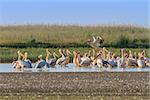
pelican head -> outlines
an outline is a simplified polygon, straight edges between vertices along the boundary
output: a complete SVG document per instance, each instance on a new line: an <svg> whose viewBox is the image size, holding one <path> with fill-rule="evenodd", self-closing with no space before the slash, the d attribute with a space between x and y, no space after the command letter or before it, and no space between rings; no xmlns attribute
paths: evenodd
<svg viewBox="0 0 150 100"><path fill-rule="evenodd" d="M17 53L20 54L20 50L18 50Z"/></svg>
<svg viewBox="0 0 150 100"><path fill-rule="evenodd" d="M70 50L68 49L66 50L67 54L71 54Z"/></svg>
<svg viewBox="0 0 150 100"><path fill-rule="evenodd" d="M61 54L62 53L62 49L59 49L59 53Z"/></svg>
<svg viewBox="0 0 150 100"><path fill-rule="evenodd" d="M99 39L101 44L102 43L104 42L104 38L103 40L102 36L98 36L96 37L98 41Z"/></svg>
<svg viewBox="0 0 150 100"><path fill-rule="evenodd" d="M73 51L73 55L76 56L77 54L77 52L75 51Z"/></svg>
<svg viewBox="0 0 150 100"><path fill-rule="evenodd" d="M26 51L24 54L24 58L27 59L28 53Z"/></svg>
<svg viewBox="0 0 150 100"><path fill-rule="evenodd" d="M39 55L38 58L40 61L42 59L42 55Z"/></svg>
<svg viewBox="0 0 150 100"><path fill-rule="evenodd" d="M26 52L23 54L27 56L29 54Z"/></svg>

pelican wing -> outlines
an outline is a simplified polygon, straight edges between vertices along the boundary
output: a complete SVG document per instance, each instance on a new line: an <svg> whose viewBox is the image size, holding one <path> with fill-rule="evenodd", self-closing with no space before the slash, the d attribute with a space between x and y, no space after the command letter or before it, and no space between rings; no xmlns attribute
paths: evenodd
<svg viewBox="0 0 150 100"><path fill-rule="evenodd" d="M60 64L64 62L67 58L68 57L63 57L59 58L56 62L56 64Z"/></svg>
<svg viewBox="0 0 150 100"><path fill-rule="evenodd" d="M25 60L27 61L22 60L21 63L24 67L25 68L32 68L32 64L30 60Z"/></svg>
<svg viewBox="0 0 150 100"><path fill-rule="evenodd" d="M137 61L134 59L128 59L128 66L137 66Z"/></svg>
<svg viewBox="0 0 150 100"><path fill-rule="evenodd" d="M87 57L82 57L81 60L80 64L83 65L87 66L91 64L89 63L91 63L89 58Z"/></svg>
<svg viewBox="0 0 150 100"><path fill-rule="evenodd" d="M114 60L110 60L108 61L111 66L113 67L117 66L117 64Z"/></svg>
<svg viewBox="0 0 150 100"><path fill-rule="evenodd" d="M96 41L96 39L93 35L93 41L91 42L95 43Z"/></svg>
<svg viewBox="0 0 150 100"><path fill-rule="evenodd" d="M35 68L43 68L45 65L48 69L50 67L48 63L46 61L42 60L40 62L39 60L35 66Z"/></svg>
<svg viewBox="0 0 150 100"><path fill-rule="evenodd" d="M50 59L46 62L51 65L55 65L56 63L56 59L52 59L54 58Z"/></svg>
<svg viewBox="0 0 150 100"><path fill-rule="evenodd" d="M144 60L139 60L141 59L137 60L137 63L139 67L145 67L145 63Z"/></svg>

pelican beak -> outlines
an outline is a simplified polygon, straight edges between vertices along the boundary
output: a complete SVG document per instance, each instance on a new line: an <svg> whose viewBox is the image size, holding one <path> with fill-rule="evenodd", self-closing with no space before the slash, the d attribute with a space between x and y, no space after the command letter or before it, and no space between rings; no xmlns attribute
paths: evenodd
<svg viewBox="0 0 150 100"><path fill-rule="evenodd" d="M54 51L53 55L56 55L54 56L59 57Z"/></svg>
<svg viewBox="0 0 150 100"><path fill-rule="evenodd" d="M51 53L48 49L47 47L46 52L47 54L51 54Z"/></svg>
<svg viewBox="0 0 150 100"><path fill-rule="evenodd" d="M38 58L42 58L42 55L39 55Z"/></svg>

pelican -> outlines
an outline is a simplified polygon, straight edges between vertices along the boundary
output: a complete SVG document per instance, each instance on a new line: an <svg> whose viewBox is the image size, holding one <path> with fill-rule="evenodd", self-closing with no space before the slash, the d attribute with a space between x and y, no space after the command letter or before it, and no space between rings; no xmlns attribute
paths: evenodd
<svg viewBox="0 0 150 100"><path fill-rule="evenodd" d="M46 61L50 66L54 67L56 64L57 58L58 56L54 51L53 54L47 49L46 48L46 53L47 53L46 57ZM49 58L49 54L50 55L54 56L51 58Z"/></svg>
<svg viewBox="0 0 150 100"><path fill-rule="evenodd" d="M95 36L97 37L93 36L91 40L90 38L87 42L90 46L94 48L98 48L104 41L104 39L100 36Z"/></svg>
<svg viewBox="0 0 150 100"><path fill-rule="evenodd" d="M118 58L117 61L117 66L120 67L121 67L125 68L126 66L125 51L124 49L121 49L121 58Z"/></svg>
<svg viewBox="0 0 150 100"><path fill-rule="evenodd" d="M46 62L46 61L42 59L42 55L39 55L38 58L38 60L35 65L35 68L46 68L44 67L48 68L51 66Z"/></svg>
<svg viewBox="0 0 150 100"><path fill-rule="evenodd" d="M108 54L108 59L107 59L109 64L113 67L116 67L117 66L117 62L115 61L114 54L113 55L110 51Z"/></svg>
<svg viewBox="0 0 150 100"><path fill-rule="evenodd" d="M90 57L93 62L95 58L95 50L93 48L92 52L92 56Z"/></svg>
<svg viewBox="0 0 150 100"><path fill-rule="evenodd" d="M12 65L13 65L14 68L19 69L23 68L23 65L21 63L21 58L20 51L17 52L18 56L18 60L17 61L13 61Z"/></svg>
<svg viewBox="0 0 150 100"><path fill-rule="evenodd" d="M138 58L137 63L139 68L141 68L145 67L145 61L141 53L138 53Z"/></svg>
<svg viewBox="0 0 150 100"><path fill-rule="evenodd" d="M107 59L107 53L109 52L104 46L100 52L99 52L97 57L98 57L97 61L97 65L100 67L102 63L103 68L104 67L111 67Z"/></svg>
<svg viewBox="0 0 150 100"><path fill-rule="evenodd" d="M90 59L88 58L86 54L82 57L81 57L80 53L78 53L74 51L73 50L74 58L74 62L77 67L83 67L84 66L85 67L90 65L91 63Z"/></svg>
<svg viewBox="0 0 150 100"><path fill-rule="evenodd" d="M78 57L81 58L81 62L80 62L82 65L86 63L87 64L91 62L90 58L88 56L86 52L83 57ZM82 56L80 54L77 56Z"/></svg>
<svg viewBox="0 0 150 100"><path fill-rule="evenodd" d="M61 58L59 58L56 62L56 64L58 64L62 66L62 67L66 67L66 65L70 63L70 57L71 53L68 48L66 51L66 54L63 50L62 52L62 49L59 49L59 52L61 56Z"/></svg>
<svg viewBox="0 0 150 100"><path fill-rule="evenodd" d="M101 51L102 51L102 58L105 60L107 60L109 53L109 52L104 46Z"/></svg>
<svg viewBox="0 0 150 100"><path fill-rule="evenodd" d="M145 67L150 67L150 58L148 58L147 59L145 50L142 50L141 55L141 59L142 57L145 62Z"/></svg>
<svg viewBox="0 0 150 100"><path fill-rule="evenodd" d="M89 50L87 55L91 60L91 50Z"/></svg>
<svg viewBox="0 0 150 100"><path fill-rule="evenodd" d="M98 67L103 68L110 68L111 67L108 61L104 60L102 57L102 53L100 51L97 56L97 58L96 62Z"/></svg>
<svg viewBox="0 0 150 100"><path fill-rule="evenodd" d="M13 63L14 68L18 68L16 69L21 68L32 68L32 64L30 60L27 58L28 54L26 51L23 55L20 51L16 52L18 53L18 60L14 62ZM22 61L21 58L21 57L23 57Z"/></svg>
<svg viewBox="0 0 150 100"><path fill-rule="evenodd" d="M97 55L96 60L96 62L97 66L101 68L102 66L103 68L103 61L102 56L100 51Z"/></svg>
<svg viewBox="0 0 150 100"><path fill-rule="evenodd" d="M150 58L147 58L145 62L146 63L146 67L150 67Z"/></svg>
<svg viewBox="0 0 150 100"><path fill-rule="evenodd" d="M95 50L93 48L92 53L91 55L91 50L89 50L88 55L89 60L90 58L91 63L93 66L96 65L95 54Z"/></svg>
<svg viewBox="0 0 150 100"><path fill-rule="evenodd" d="M93 67L95 64L96 66L96 59L95 54L95 50L93 48L92 52L92 56L90 58L92 62Z"/></svg>
<svg viewBox="0 0 150 100"><path fill-rule="evenodd" d="M58 60L57 58L56 64L59 64L60 65L62 61L64 61L66 58L64 54L62 53L62 49L59 49L59 52L61 56Z"/></svg>
<svg viewBox="0 0 150 100"><path fill-rule="evenodd" d="M73 62L76 66L80 64L79 63L77 60L77 52L73 51Z"/></svg>
<svg viewBox="0 0 150 100"><path fill-rule="evenodd" d="M130 67L137 67L138 66L136 58L136 51L134 54L135 58L134 59L131 51L130 49L129 53L129 57L127 59L127 66Z"/></svg>

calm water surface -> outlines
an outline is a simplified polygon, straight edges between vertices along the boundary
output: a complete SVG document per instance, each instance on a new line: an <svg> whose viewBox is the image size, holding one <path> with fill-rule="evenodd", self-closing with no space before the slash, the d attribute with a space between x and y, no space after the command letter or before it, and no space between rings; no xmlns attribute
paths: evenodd
<svg viewBox="0 0 150 100"><path fill-rule="evenodd" d="M11 72L22 71L27 72L25 71L30 72L38 72L42 71L49 72L100 72L104 71L113 72L150 72L150 68L123 68L125 69L121 68L116 68L118 67L114 68L110 69L111 68L106 68L104 69L105 68L94 67L96 66L92 67L85 67L79 68L75 67L75 65L71 63L67 65L69 67L65 67L65 68L58 65L54 67L56 68L48 68L38 69L32 68L21 70L16 70L13 68L11 63L1 63L0 66L0 72Z"/></svg>

